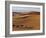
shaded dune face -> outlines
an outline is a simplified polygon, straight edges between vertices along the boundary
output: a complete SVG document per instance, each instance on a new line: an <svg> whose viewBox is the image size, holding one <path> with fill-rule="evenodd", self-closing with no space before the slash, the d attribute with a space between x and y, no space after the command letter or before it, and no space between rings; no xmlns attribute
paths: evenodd
<svg viewBox="0 0 46 38"><path fill-rule="evenodd" d="M25 13L21 13L13 12L14 13L13 16L12 20L13 18L13 31L20 31L24 30L22 31L27 30L40 30L40 12L36 12L32 11L34 12Z"/></svg>

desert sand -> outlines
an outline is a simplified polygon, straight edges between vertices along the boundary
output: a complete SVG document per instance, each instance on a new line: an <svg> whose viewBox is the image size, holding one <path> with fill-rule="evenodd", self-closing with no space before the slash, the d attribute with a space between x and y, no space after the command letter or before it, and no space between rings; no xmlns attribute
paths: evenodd
<svg viewBox="0 0 46 38"><path fill-rule="evenodd" d="M28 12L30 13L25 13L27 14L23 13L25 14L17 13L12 17L13 21L12 19L13 26L12 24L13 28L13 31L20 31L24 30L22 31L29 30L40 30L40 12Z"/></svg>

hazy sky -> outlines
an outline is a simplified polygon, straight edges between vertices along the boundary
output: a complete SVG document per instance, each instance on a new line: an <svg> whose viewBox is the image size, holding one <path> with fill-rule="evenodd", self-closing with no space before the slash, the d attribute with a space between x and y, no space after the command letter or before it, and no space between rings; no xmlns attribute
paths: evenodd
<svg viewBox="0 0 46 38"><path fill-rule="evenodd" d="M40 12L40 8L28 7L14 7L16 6L12 7L12 11L15 12L25 12L32 11L36 11Z"/></svg>

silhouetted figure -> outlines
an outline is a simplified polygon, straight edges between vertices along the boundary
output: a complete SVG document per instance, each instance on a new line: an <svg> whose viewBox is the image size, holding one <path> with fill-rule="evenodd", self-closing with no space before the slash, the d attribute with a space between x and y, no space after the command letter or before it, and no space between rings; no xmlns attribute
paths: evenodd
<svg viewBox="0 0 46 38"><path fill-rule="evenodd" d="M22 28L24 25L21 25Z"/></svg>
<svg viewBox="0 0 46 38"><path fill-rule="evenodd" d="M16 25L16 28L19 28L19 25Z"/></svg>

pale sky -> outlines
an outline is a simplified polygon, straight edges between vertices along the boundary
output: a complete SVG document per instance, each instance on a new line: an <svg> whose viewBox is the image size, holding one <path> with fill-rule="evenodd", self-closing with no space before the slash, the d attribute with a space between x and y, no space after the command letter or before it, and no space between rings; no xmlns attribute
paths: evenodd
<svg viewBox="0 0 46 38"><path fill-rule="evenodd" d="M27 12L30 11L28 12L32 11L36 11L40 12L40 8L28 7L14 7L16 6L12 7L12 12Z"/></svg>

